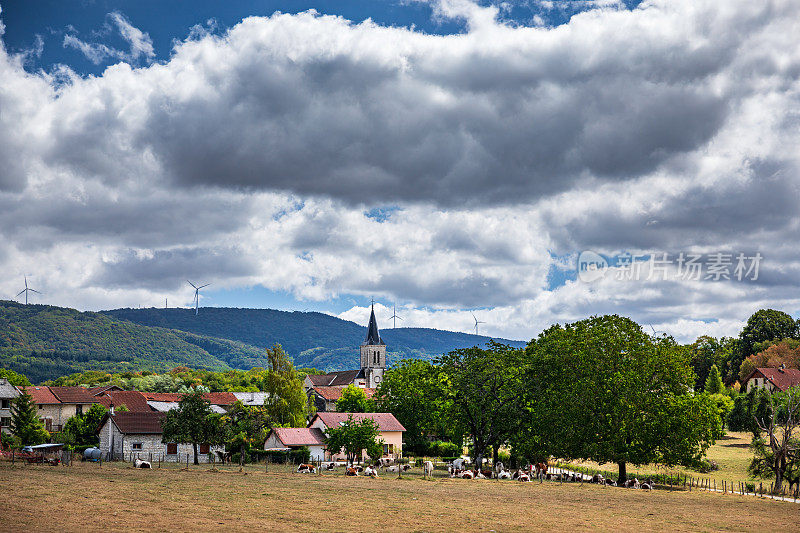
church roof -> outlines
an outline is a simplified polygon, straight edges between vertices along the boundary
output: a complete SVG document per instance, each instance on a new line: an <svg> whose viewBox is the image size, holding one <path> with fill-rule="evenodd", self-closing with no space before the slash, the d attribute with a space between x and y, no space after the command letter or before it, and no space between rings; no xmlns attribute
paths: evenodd
<svg viewBox="0 0 800 533"><path fill-rule="evenodd" d="M374 311L374 305L373 305L369 322L368 327L367 334L365 340L361 345L383 345L385 344L381 338L378 329Z"/></svg>
<svg viewBox="0 0 800 533"><path fill-rule="evenodd" d="M345 371L340 371L322 375L309 375L307 376L314 387L327 386L345 386L353 383L353 381L359 377L363 370L349 370Z"/></svg>

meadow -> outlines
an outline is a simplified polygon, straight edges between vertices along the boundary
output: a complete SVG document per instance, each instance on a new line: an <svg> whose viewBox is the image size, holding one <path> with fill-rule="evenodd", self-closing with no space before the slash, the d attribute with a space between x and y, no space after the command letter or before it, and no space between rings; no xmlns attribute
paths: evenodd
<svg viewBox="0 0 800 533"><path fill-rule="evenodd" d="M387 474L376 479L346 477L339 471L317 475L296 474L287 466L247 465L242 473L235 465L214 469L209 465L191 466L187 471L174 463L150 470L135 470L125 463L83 463L54 467L4 463L0 463L0 486L5 488L0 504L0 531L243 531L247 530L294 531L298 528L320 531L364 531L379 528L386 531L539 531L557 528L631 531L652 530L693 531L798 530L799 504L757 498L699 492L657 490L652 492L586 484L522 483L511 481L449 479L443 471L433 480L423 480L418 468L401 478Z"/></svg>

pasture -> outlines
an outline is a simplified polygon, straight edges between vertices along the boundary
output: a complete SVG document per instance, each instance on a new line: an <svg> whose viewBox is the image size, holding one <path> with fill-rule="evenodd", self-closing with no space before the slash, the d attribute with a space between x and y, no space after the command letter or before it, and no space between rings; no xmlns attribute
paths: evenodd
<svg viewBox="0 0 800 533"><path fill-rule="evenodd" d="M722 530L797 530L798 504L747 497L697 492L647 491L576 484L450 479L437 470L435 480L422 480L419 467L397 480L396 475L381 475L378 479L345 477L341 469L318 476L293 473L289 467L272 465L266 474L263 465L247 466L242 474L237 467L226 467L211 471L210 465L193 466L187 471L174 464L151 470L134 470L124 463L76 463L70 468L2 463L0 467L0 485L5 488L0 504L0 531L88 531L111 530L142 531L252 530L295 531L299 528L320 531L371 530L378 528L388 531L485 531L587 529L699 531Z"/></svg>

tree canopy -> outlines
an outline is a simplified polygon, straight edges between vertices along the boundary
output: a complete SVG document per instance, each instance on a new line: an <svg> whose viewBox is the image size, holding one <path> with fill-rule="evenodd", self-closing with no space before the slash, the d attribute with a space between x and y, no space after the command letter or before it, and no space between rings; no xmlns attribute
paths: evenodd
<svg viewBox="0 0 800 533"><path fill-rule="evenodd" d="M342 390L342 395L336 402L336 408L338 412L362 413L367 412L375 412L375 407L374 402L367 396L364 390L356 385L350 384Z"/></svg>
<svg viewBox="0 0 800 533"><path fill-rule="evenodd" d="M37 445L48 441L50 436L39 419L36 405L30 394L23 388L19 396L13 399L10 406L11 416L11 432L19 441L20 445Z"/></svg>
<svg viewBox="0 0 800 533"><path fill-rule="evenodd" d="M163 432L162 437L163 442L191 443L193 447L194 464L199 464L198 457L198 444L215 444L223 438L221 416L213 412L209 402L204 398L202 392L197 391L183 395L176 409L168 411L162 423Z"/></svg>
<svg viewBox="0 0 800 533"><path fill-rule="evenodd" d="M563 326L557 325L546 330L528 346L527 405L529 410L526 428L529 441L536 443L551 456L618 463L621 480L625 480L627 464L666 463L691 463L698 460L721 433L722 421L715 403L708 395L690 393L696 379L689 364L689 351L668 337L650 337L631 319L613 315L592 318Z"/></svg>
<svg viewBox="0 0 800 533"><path fill-rule="evenodd" d="M380 458L383 451L383 442L378 440L380 434L378 424L373 420L367 417L358 422L351 416L338 427L328 428L326 432L326 445L327 451L334 455L344 451L348 464L352 464L361 457L362 451L366 451L367 455L374 459Z"/></svg>

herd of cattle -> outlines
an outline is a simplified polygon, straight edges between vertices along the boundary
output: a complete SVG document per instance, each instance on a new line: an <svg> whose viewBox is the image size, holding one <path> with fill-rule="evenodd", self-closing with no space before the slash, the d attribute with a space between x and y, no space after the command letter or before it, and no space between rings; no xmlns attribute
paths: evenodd
<svg viewBox="0 0 800 533"><path fill-rule="evenodd" d="M514 480L522 482L530 482L534 480L549 480L563 482L585 482L617 487L617 482L600 474L590 476L579 473L560 470L558 472L552 471L546 463L531 464L524 468L513 471L507 470L502 463L498 462L493 469L488 470L477 468L470 468L467 459L460 458L455 460L447 466L450 478L473 479L480 479L493 478L503 480ZM393 459L382 459L376 464L363 467L358 465L344 465L346 476L357 476L361 475L377 478L380 470L396 473L400 471L406 472L410 470L411 466L407 464L394 464ZM650 480L642 482L635 478L627 480L619 486L638 489L652 490L654 483ZM422 463L423 477L433 477L434 465L430 460ZM303 463L297 467L297 473L317 473L317 466ZM335 462L322 462L319 468L329 471L335 470L339 465Z"/></svg>

